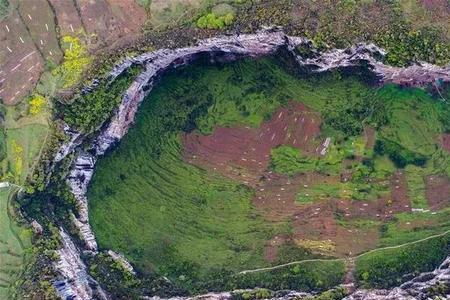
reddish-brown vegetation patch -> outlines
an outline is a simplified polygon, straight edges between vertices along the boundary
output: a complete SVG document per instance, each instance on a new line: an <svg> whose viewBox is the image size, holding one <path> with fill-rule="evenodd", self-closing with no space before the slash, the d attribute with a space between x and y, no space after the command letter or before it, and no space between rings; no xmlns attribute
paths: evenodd
<svg viewBox="0 0 450 300"><path fill-rule="evenodd" d="M447 0L421 0L421 5L426 9L432 12L438 12L441 14L447 13L450 14L450 2Z"/></svg>
<svg viewBox="0 0 450 300"><path fill-rule="evenodd" d="M38 79L43 68L44 60L39 49L37 49L27 29L22 20L22 18L17 11L13 11L11 15L0 23L0 42L2 46L0 53L0 97L6 105L13 105L17 103L31 91Z"/></svg>
<svg viewBox="0 0 450 300"><path fill-rule="evenodd" d="M442 175L430 175L432 176L427 176L425 180L426 184L426 197L428 201L428 204L431 210L438 210L448 206L450 203L450 180L448 176Z"/></svg>
<svg viewBox="0 0 450 300"><path fill-rule="evenodd" d="M334 199L311 199L311 203L300 203L295 199L298 193L306 190L314 184L330 185L337 184L345 178L351 180L351 174L341 174L341 176L328 176L313 172L291 176L273 173L269 168L271 149L280 145L288 145L296 147L309 156L319 156L322 149L324 137L320 137L321 117L302 104L291 102L288 107L281 108L275 112L270 120L264 123L258 128L241 127L225 128L216 128L211 135L206 136L198 133L185 134L182 138L184 149L183 156L188 162L220 174L254 188L253 206L261 212L265 219L271 222L291 222L291 232L287 235L279 235L266 242L265 256L268 261L276 261L279 248L287 241L313 245L333 245L331 254L342 257L363 252L376 246L378 241L378 230L376 226L360 228L354 221L363 219L377 221L389 219L396 213L410 211L411 205L407 195L406 179L403 171L397 171L385 184L390 186L391 194L383 198L372 201L365 201ZM373 148L375 131L371 129L366 129L366 147ZM340 225L338 220L344 221L345 226Z"/></svg>
<svg viewBox="0 0 450 300"><path fill-rule="evenodd" d="M73 1L48 0L53 8L55 13L58 24L59 31L61 36L69 35L73 35L78 33L81 31L85 31L81 20L76 7Z"/></svg>
<svg viewBox="0 0 450 300"><path fill-rule="evenodd" d="M365 127L364 129L365 147L366 150L372 150L375 144L376 132L374 128L372 127Z"/></svg>
<svg viewBox="0 0 450 300"><path fill-rule="evenodd" d="M146 11L133 0L110 1L104 0L93 1L87 0L65 1L54 0L44 1L24 0L12 5L18 9L12 9L11 14L0 23L0 42L2 46L0 53L0 97L6 105L15 105L32 91L36 84L47 60L57 64L61 62L63 55L59 42L60 37L67 35L74 35L86 41L90 50L97 50L104 47L113 47L129 43L141 33L141 28L146 20Z"/></svg>
<svg viewBox="0 0 450 300"><path fill-rule="evenodd" d="M197 133L183 135L184 155L187 160L196 164L216 170L224 175L238 180L248 185L255 187L269 166L271 149L281 145L289 145L301 149L304 154L317 155L323 147L318 137L320 130L320 117L302 104L291 102L288 107L281 108L274 113L270 121L264 123L258 128L243 127L225 128L216 128L212 134L207 136Z"/></svg>
<svg viewBox="0 0 450 300"><path fill-rule="evenodd" d="M450 152L450 134L443 134L441 138L441 141L443 149L449 152Z"/></svg>
<svg viewBox="0 0 450 300"><path fill-rule="evenodd" d="M76 0L78 10L83 24L88 34L93 37L89 40L90 48L94 49L106 47L110 47L115 43L124 39L128 41L136 35L140 33L140 30L146 19L146 15L145 10L141 7L133 0L110 1L104 0L98 0L94 1L86 0Z"/></svg>
<svg viewBox="0 0 450 300"><path fill-rule="evenodd" d="M62 60L63 54L59 46L58 35L56 31L55 18L54 14L48 2L46 1L24 0L19 2L19 12L26 27L27 27L33 42L37 47L40 52L45 59L57 64Z"/></svg>

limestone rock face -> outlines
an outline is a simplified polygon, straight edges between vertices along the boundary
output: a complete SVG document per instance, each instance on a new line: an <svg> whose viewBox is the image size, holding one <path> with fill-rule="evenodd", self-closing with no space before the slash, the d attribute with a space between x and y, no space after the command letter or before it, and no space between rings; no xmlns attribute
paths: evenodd
<svg viewBox="0 0 450 300"><path fill-rule="evenodd" d="M69 235L61 228L60 233L63 247L57 251L59 259L55 264L55 267L59 272L62 278L54 281L55 288L62 299L71 299L76 300L93 299L95 294L97 300L98 299L104 300L108 299L106 295L99 285L88 273L85 265L81 259L79 250L72 241Z"/></svg>
<svg viewBox="0 0 450 300"><path fill-rule="evenodd" d="M347 49L337 49L322 53L316 51L312 57L304 57L295 52L295 48L301 44L309 45L309 41L303 38L287 36L282 30L266 30L253 34L216 37L201 41L195 46L176 49L162 49L126 59L112 70L106 79L111 81L133 65L142 65L145 69L132 83L123 95L121 103L108 123L102 127L87 152L78 149L85 137L80 133L66 126L64 129L70 140L60 148L55 158L56 163L71 153L77 153L67 182L78 203L78 219L73 215L73 222L78 229L85 245L85 249L96 253L97 247L95 237L90 227L86 194L88 185L93 175L96 160L100 156L125 135L133 122L140 103L148 95L159 76L163 71L187 65L201 56L209 55L210 59L224 62L231 61L244 57L255 57L269 55L282 48L286 49L294 55L300 66L308 66L314 72L321 72L340 67L365 65L372 69L382 82L389 82L412 86L420 86L433 82L437 79L450 82L450 67L442 68L428 64L415 65L405 68L399 68L385 65L377 59L385 54L383 50L371 44L360 44ZM61 231L65 245L61 252L57 268L64 279L66 290L59 294L64 295L69 289L73 299L87 300L93 298L93 292L84 278L87 273L84 265L79 257L78 250L70 240L69 236ZM450 282L448 264L444 267L435 270L428 281L408 283L399 288L389 290L357 291L346 299L421 299L410 295L418 295L429 285L439 280ZM207 294L196 299L231 299L231 293ZM95 89L96 83L92 86L84 88L81 93L88 93ZM291 292L299 298L301 293Z"/></svg>

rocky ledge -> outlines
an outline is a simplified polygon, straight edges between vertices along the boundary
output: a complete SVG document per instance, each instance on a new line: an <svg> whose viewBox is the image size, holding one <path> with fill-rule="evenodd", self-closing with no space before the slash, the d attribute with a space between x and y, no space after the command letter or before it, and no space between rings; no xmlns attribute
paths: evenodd
<svg viewBox="0 0 450 300"><path fill-rule="evenodd" d="M337 49L322 53L312 50L313 55L303 56L296 51L297 46L304 45L311 48L311 43L304 38L287 36L282 30L266 30L250 34L216 37L198 42L195 46L176 49L163 49L143 54L133 58L128 58L114 68L109 75L108 80L112 81L131 66L137 64L144 66L144 71L137 77L124 94L121 103L108 123L98 134L86 152L78 149L84 138L82 134L68 127L64 128L70 141L61 147L54 160L59 161L71 153L77 153L67 182L76 198L79 206L78 218L73 216L74 225L78 228L86 249L96 254L97 244L89 224L88 208L86 194L88 184L92 177L96 159L124 136L132 124L139 105L150 92L159 77L165 70L184 66L207 54L211 60L224 62L231 61L244 57L255 57L269 55L283 48L291 52L295 57L300 66L306 66L313 72L321 72L341 67L358 66L365 66L371 69L382 82L390 82L410 86L420 86L442 82L450 82L450 67L442 68L428 64L419 64L404 68L400 68L384 65L379 59L383 57L385 51L371 44L362 44L346 49ZM73 299L87 300L94 298L93 293L88 284L75 284L79 282L87 282L84 264L78 264L79 272L69 271L73 266L63 262L73 257L79 257L79 250L67 241L63 250L60 254L60 260L56 265L67 284L64 292L71 291ZM417 285L412 285L390 291L358 291L347 299L394 299L390 296L393 292L398 299L411 299L401 293ZM206 298L220 299L227 298L227 293L210 295ZM91 92L96 86L84 88L83 93ZM441 272L432 275L437 278ZM64 241L69 238L64 234Z"/></svg>

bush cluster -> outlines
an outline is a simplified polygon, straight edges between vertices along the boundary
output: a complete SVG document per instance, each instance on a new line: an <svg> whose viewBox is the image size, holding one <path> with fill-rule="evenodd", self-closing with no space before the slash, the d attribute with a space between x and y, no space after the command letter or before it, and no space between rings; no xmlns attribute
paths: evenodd
<svg viewBox="0 0 450 300"><path fill-rule="evenodd" d="M427 157L421 154L412 151L405 148L399 144L395 142L384 139L377 139L374 148L374 152L379 155L387 155L395 165L399 168L403 168L410 164L415 165L420 167L425 165L427 161Z"/></svg>
<svg viewBox="0 0 450 300"><path fill-rule="evenodd" d="M222 29L233 24L234 20L234 16L231 12L223 16L217 16L213 13L209 13L197 19L197 26L200 28L205 29Z"/></svg>

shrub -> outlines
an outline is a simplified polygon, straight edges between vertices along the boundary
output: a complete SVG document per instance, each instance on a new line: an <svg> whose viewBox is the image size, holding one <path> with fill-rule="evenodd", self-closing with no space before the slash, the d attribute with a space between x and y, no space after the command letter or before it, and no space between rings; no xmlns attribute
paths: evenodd
<svg viewBox="0 0 450 300"><path fill-rule="evenodd" d="M374 148L374 152L379 155L387 155L391 160L398 168L402 168L406 167L406 165L410 164L418 166L424 166L427 161L427 157L423 155L409 150L405 148L399 144L395 142L383 139L377 139Z"/></svg>
<svg viewBox="0 0 450 300"><path fill-rule="evenodd" d="M37 94L29 101L29 105L30 105L29 111L31 115L36 115L40 113L42 109L46 102L45 98L42 96Z"/></svg>
<svg viewBox="0 0 450 300"><path fill-rule="evenodd" d="M359 135L363 129L364 123L368 123L377 128L379 128L388 123L387 114L384 102L380 100L377 96L371 93L363 95L358 94L354 95L350 95L345 100L337 101L333 99L328 100L326 105L322 113L325 123L334 129L341 131L347 135Z"/></svg>
<svg viewBox="0 0 450 300"><path fill-rule="evenodd" d="M69 105L64 105L60 104L60 112L65 122L74 127L85 132L89 132L93 130L108 118L120 102L122 94L128 87L141 69L140 67L133 67L123 74L116 78L114 82L110 83L104 82L93 91L82 96Z"/></svg>
<svg viewBox="0 0 450 300"><path fill-rule="evenodd" d="M9 4L8 0L0 0L0 20L2 20L8 13L10 6L9 8Z"/></svg>
<svg viewBox="0 0 450 300"><path fill-rule="evenodd" d="M52 71L52 75L61 77L63 82L63 88L67 88L72 86L79 82L81 78L83 72L87 66L91 61L86 48L80 41L77 37L67 36L62 37L62 41L69 48L64 51L64 60L62 64L58 67Z"/></svg>
<svg viewBox="0 0 450 300"><path fill-rule="evenodd" d="M197 27L204 29L222 29L233 24L234 20L234 16L231 12L223 16L216 16L213 12L208 14L201 17L197 20Z"/></svg>
<svg viewBox="0 0 450 300"><path fill-rule="evenodd" d="M365 287L387 288L398 285L404 281L404 275L411 274L416 275L421 272L430 271L436 267L446 256L449 249L450 235L447 235L430 239L417 243L397 248L381 250L363 255L358 258L356 262L356 278L359 283Z"/></svg>

